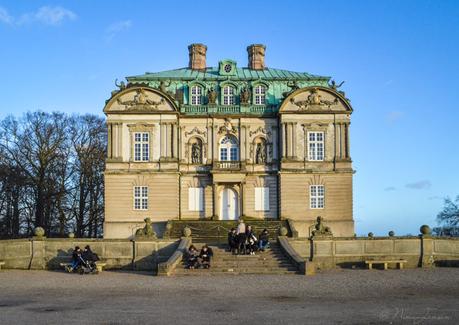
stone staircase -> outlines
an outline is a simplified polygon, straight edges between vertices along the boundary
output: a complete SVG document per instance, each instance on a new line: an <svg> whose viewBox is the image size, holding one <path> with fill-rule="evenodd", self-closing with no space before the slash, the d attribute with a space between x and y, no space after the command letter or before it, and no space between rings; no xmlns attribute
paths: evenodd
<svg viewBox="0 0 459 325"><path fill-rule="evenodd" d="M297 269L283 253L277 243L272 243L271 248L263 252L256 252L256 255L234 255L230 252L226 251L227 246L222 244L209 244L213 251L214 255L212 260L210 269L185 269L186 261L183 261L182 264L177 266L174 274L180 276L200 275L243 274L297 274ZM200 250L202 246L194 243L195 247Z"/></svg>
<svg viewBox="0 0 459 325"><path fill-rule="evenodd" d="M227 235L230 229L237 227L238 221L225 221L217 220L219 221L203 220L170 220L168 223L169 230L166 231L165 236L171 238L180 238L183 234L183 229L188 226L191 230L193 242L222 243L227 243ZM269 231L271 241L277 239L278 232L281 227L285 227L288 231L288 236L291 236L287 220L245 220L246 225L251 225L255 233L258 234L265 228Z"/></svg>

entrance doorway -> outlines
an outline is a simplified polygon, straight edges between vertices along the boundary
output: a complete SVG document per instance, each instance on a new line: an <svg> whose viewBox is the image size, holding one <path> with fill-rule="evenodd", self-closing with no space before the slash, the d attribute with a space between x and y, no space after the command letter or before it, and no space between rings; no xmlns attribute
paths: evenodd
<svg viewBox="0 0 459 325"><path fill-rule="evenodd" d="M220 202L220 220L234 220L238 219L239 215L238 210L238 196L237 192L233 189L229 188L224 188L221 193Z"/></svg>

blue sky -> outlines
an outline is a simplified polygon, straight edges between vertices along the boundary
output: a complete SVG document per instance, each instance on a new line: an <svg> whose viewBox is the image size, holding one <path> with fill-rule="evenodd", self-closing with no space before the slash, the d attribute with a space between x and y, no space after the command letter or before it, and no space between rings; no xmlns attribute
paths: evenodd
<svg viewBox="0 0 459 325"><path fill-rule="evenodd" d="M187 66L187 45L193 42L208 44L208 65L216 65L219 59L232 58L242 65L247 63L245 46L252 43L267 44L266 60L267 66L331 76L338 81L345 80L344 89L354 108L351 129L351 153L356 171L354 182L354 215L357 234L386 234L390 229L399 234L417 234L420 224L435 225L435 216L443 205L442 197L459 195L459 102L457 97L459 86L459 1L453 1L233 1L83 1L0 1L0 71L2 79L0 90L0 119L11 113L18 116L29 110L59 111L101 114L104 103L114 86L115 78Z"/></svg>

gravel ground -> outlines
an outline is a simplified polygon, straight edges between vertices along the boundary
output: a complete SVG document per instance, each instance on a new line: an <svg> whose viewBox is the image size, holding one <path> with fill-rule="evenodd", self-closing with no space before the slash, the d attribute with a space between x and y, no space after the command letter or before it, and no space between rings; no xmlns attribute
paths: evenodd
<svg viewBox="0 0 459 325"><path fill-rule="evenodd" d="M438 268L434 269L393 270L338 270L325 272L311 277L296 275L207 276L187 277L155 277L145 273L107 272L97 275L78 275L61 272L8 270L0 272L0 324L174 324L266 324L459 324L459 268Z"/></svg>

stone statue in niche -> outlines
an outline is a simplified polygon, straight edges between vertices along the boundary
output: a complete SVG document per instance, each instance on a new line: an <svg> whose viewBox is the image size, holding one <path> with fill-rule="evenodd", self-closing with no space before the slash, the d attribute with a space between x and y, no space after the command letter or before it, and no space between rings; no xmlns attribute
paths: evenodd
<svg viewBox="0 0 459 325"><path fill-rule="evenodd" d="M267 154L266 153L266 145L264 141L262 141L256 144L255 163L258 164L262 164L266 163Z"/></svg>
<svg viewBox="0 0 459 325"><path fill-rule="evenodd" d="M240 104L245 105L247 105L249 103L250 97L250 93L248 89L246 88L245 88L241 90L240 97Z"/></svg>
<svg viewBox="0 0 459 325"><path fill-rule="evenodd" d="M199 142L196 142L192 144L191 153L191 159L193 164L198 164L202 163L202 147Z"/></svg>
<svg viewBox="0 0 459 325"><path fill-rule="evenodd" d="M215 88L211 88L208 92L207 94L208 100L208 104L215 104L216 102L217 94L215 90L213 89Z"/></svg>

